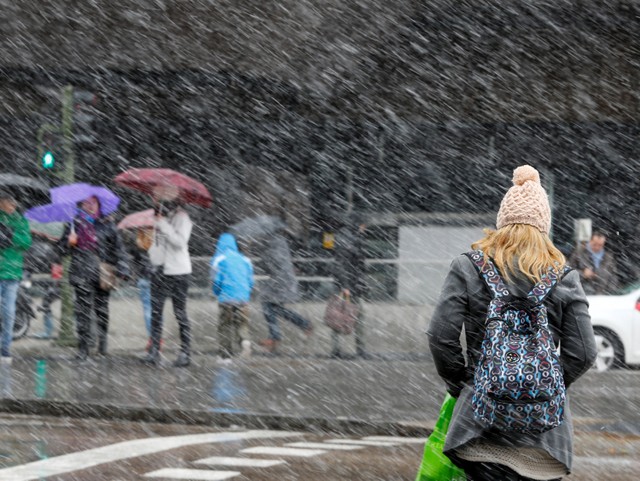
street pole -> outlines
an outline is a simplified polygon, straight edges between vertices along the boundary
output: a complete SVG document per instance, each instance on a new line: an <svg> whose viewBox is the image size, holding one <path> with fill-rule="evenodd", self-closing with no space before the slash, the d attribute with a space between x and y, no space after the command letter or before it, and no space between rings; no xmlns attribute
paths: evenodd
<svg viewBox="0 0 640 481"><path fill-rule="evenodd" d="M75 177L74 154L73 123L73 87L68 85L63 88L62 95L62 104L61 131L63 140L64 162L64 170L58 174L64 184L69 184L74 182ZM70 257L66 256L63 261L63 277L60 284L61 308L61 314L58 339L56 343L60 346L76 346L77 342L74 332L74 320L73 297L72 289L69 283L69 277Z"/></svg>

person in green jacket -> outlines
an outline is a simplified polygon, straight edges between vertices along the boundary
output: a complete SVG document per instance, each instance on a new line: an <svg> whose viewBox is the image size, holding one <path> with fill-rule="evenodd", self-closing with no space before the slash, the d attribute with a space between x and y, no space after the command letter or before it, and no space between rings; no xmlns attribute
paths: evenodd
<svg viewBox="0 0 640 481"><path fill-rule="evenodd" d="M0 301L1 333L0 362L7 364L11 363L10 349L13 336L13 327L15 318L16 304L19 285L23 272L23 254L31 245L32 240L28 222L24 216L17 211L17 202L13 195L7 192L0 191Z"/></svg>

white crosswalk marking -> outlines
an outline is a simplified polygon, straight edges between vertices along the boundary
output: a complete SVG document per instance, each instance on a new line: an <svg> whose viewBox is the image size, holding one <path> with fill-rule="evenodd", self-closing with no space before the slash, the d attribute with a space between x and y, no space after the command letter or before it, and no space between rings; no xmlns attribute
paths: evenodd
<svg viewBox="0 0 640 481"><path fill-rule="evenodd" d="M214 466L250 467L265 468L287 463L283 460L260 459L250 458L226 457L210 457L202 460L195 461L196 464L200 464Z"/></svg>
<svg viewBox="0 0 640 481"><path fill-rule="evenodd" d="M368 446L387 447L391 447L399 445L396 443L380 441L343 439L333 439L331 440L326 440L325 443L336 444L357 445Z"/></svg>
<svg viewBox="0 0 640 481"><path fill-rule="evenodd" d="M162 469L149 473L145 474L145 477L170 479L174 479L198 481L220 481L232 478L240 475L240 472L232 471L213 471L189 469Z"/></svg>
<svg viewBox="0 0 640 481"><path fill-rule="evenodd" d="M604 465L617 466L632 467L636 469L636 472L640 472L640 461L632 459L627 459L612 457L604 458L606 457L578 456L574 456L574 463L579 464L589 464L599 466L606 466Z"/></svg>
<svg viewBox="0 0 640 481"><path fill-rule="evenodd" d="M354 450L363 449L365 446L337 444L306 442L298 442L294 443L287 443L286 446L294 447L298 448L315 449L340 450Z"/></svg>
<svg viewBox="0 0 640 481"><path fill-rule="evenodd" d="M266 446L261 447L254 447L241 450L240 452L250 454L257 454L281 456L310 457L327 453L327 451L322 450L318 450L295 448L274 447Z"/></svg>
<svg viewBox="0 0 640 481"><path fill-rule="evenodd" d="M51 458L0 470L0 481L27 481L40 479L89 468L106 463L117 461L197 444L230 442L239 440L295 437L302 436L302 433L282 431L253 430L251 431L224 432L177 436L140 439L118 443L97 448Z"/></svg>
<svg viewBox="0 0 640 481"><path fill-rule="evenodd" d="M368 436L362 438L363 440L374 441L390 442L395 443L409 444L413 443L418 444L424 444L427 440L426 436L425 438L418 437L414 437L376 436Z"/></svg>

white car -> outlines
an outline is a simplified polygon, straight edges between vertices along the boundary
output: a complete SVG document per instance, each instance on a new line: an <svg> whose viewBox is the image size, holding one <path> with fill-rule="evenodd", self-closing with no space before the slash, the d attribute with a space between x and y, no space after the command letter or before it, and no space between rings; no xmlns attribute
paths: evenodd
<svg viewBox="0 0 640 481"><path fill-rule="evenodd" d="M599 371L605 371L614 367L620 367L626 365L640 364L640 287L636 284L630 289L621 290L619 295L598 295L588 296L590 314L595 335L598 352L595 368Z"/></svg>

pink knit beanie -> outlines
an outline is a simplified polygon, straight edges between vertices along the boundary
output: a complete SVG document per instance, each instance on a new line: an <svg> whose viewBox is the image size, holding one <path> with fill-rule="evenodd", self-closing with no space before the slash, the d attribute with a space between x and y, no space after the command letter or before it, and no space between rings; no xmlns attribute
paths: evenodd
<svg viewBox="0 0 640 481"><path fill-rule="evenodd" d="M501 203L496 224L497 229L513 224L526 224L534 226L544 233L548 234L551 226L551 213L546 192L541 185L538 171L529 165L525 165L514 169L513 186L508 190Z"/></svg>

